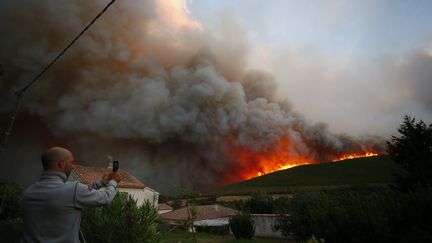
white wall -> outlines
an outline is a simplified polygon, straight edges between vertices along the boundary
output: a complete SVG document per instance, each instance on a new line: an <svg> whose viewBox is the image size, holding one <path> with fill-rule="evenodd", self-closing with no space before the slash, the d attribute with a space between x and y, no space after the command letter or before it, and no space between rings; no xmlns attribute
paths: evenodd
<svg viewBox="0 0 432 243"><path fill-rule="evenodd" d="M255 236L260 237L284 238L285 238L280 231L273 232L272 227L276 222L278 215L276 214L252 214L251 217L253 220L255 224Z"/></svg>
<svg viewBox="0 0 432 243"><path fill-rule="evenodd" d="M158 204L158 195L160 194L150 188L146 187L144 189L130 188L118 188L118 191L122 192L126 192L132 196L136 201L137 199L137 205L140 206L146 201L149 201L153 206L157 206Z"/></svg>
<svg viewBox="0 0 432 243"><path fill-rule="evenodd" d="M229 223L229 217L224 217L226 218L207 219L194 221L194 226L217 226L228 225Z"/></svg>

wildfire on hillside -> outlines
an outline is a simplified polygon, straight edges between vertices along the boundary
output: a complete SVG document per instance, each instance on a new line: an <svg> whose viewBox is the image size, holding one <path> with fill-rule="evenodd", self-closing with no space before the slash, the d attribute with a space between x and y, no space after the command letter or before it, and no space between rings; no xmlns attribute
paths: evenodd
<svg viewBox="0 0 432 243"><path fill-rule="evenodd" d="M43 85L35 85L21 111L28 116L15 130L16 144L11 146L5 160L17 161L16 165L28 167L26 163L39 155L39 147L57 142L70 148L81 160L98 162L101 154L113 154L140 179L162 191L175 194L177 190L172 185L201 189L232 183L299 165L333 161L348 155L358 156L368 153L382 153L385 142L381 138L367 135L359 137L333 133L321 122L311 124L291 105L290 97L280 96L278 86L282 81L270 72L249 67L250 45L247 32L231 18L220 18L221 22L215 24L218 28L208 28L188 14L186 1L137 0L117 2L74 47L44 78ZM0 40L0 52L7 68L0 86L0 96L5 98L0 105L0 113L13 109L13 91L38 70L42 70L49 63L50 55L61 50L70 37L70 30L78 30L94 16L96 9L102 9L106 4L102 1L43 1L23 0L28 11L21 11L23 3L12 0L4 0L6 8L2 8L0 25L9 36ZM71 21L58 21L60 13L66 10Z"/></svg>
<svg viewBox="0 0 432 243"><path fill-rule="evenodd" d="M338 158L333 160L333 162L344 160L351 159L367 157L377 156L380 154L372 152L367 152L365 153L361 153L345 154Z"/></svg>
<svg viewBox="0 0 432 243"><path fill-rule="evenodd" d="M359 151L352 153L344 153L328 155L330 159L326 160L319 160L311 155L307 156L301 153L296 153L294 144L290 143L288 138L282 138L278 143L273 146L271 151L261 152L263 151L257 152L251 151L246 148L236 148L234 153L237 161L245 167L238 176L244 180L250 179L274 172L291 168L296 166L303 165L320 163L329 161L334 162L349 159L376 156L380 154L372 151Z"/></svg>

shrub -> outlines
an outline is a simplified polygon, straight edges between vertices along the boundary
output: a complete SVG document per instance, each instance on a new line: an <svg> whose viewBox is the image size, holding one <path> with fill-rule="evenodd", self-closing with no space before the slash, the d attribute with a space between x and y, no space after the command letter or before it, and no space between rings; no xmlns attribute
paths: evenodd
<svg viewBox="0 0 432 243"><path fill-rule="evenodd" d="M259 192L257 193L252 194L251 198L245 202L245 206L249 211L251 213L263 214L264 213L274 213L275 204L273 199L272 196L265 193L264 193Z"/></svg>
<svg viewBox="0 0 432 243"><path fill-rule="evenodd" d="M250 199L244 200L238 200L223 202L224 201L218 202L224 206L235 209L239 211L248 212L252 214L270 214L275 213L280 211L280 208L285 208L289 203L289 199L286 197L280 197L275 199L270 195L262 192L258 192L252 194Z"/></svg>
<svg viewBox="0 0 432 243"><path fill-rule="evenodd" d="M221 226L196 226L197 232L204 232L212 234L221 235L225 235L229 234L229 225L225 225Z"/></svg>
<svg viewBox="0 0 432 243"><path fill-rule="evenodd" d="M23 222L21 217L17 217L13 218L9 218L5 220L0 220L0 234L2 242L19 242L19 239L22 233L23 227Z"/></svg>
<svg viewBox="0 0 432 243"><path fill-rule="evenodd" d="M157 231L157 227L156 220L158 216L156 209L148 202L139 207L137 205L136 201L125 193L118 193L111 203L102 207L87 209L83 211L81 227L85 237L88 242L152 242L159 242L159 235Z"/></svg>
<svg viewBox="0 0 432 243"><path fill-rule="evenodd" d="M313 234L330 242L359 242L386 241L390 233L389 227L392 214L396 216L399 211L400 206L397 201L393 201L393 197L390 192L380 194L372 193L369 195L362 195L351 192L342 192L339 194L320 192L318 193L300 194L295 197L292 202L291 227L297 237L301 239L305 239Z"/></svg>
<svg viewBox="0 0 432 243"><path fill-rule="evenodd" d="M187 231L195 232L194 230L194 226L193 224L198 215L198 212L195 205L187 205L188 214L187 218L179 221L179 227L184 230L189 230Z"/></svg>
<svg viewBox="0 0 432 243"><path fill-rule="evenodd" d="M0 185L0 231L1 239L5 242L18 242L20 236L22 231L22 226L23 224L20 211L20 207L21 195L23 190L20 186L14 183L5 183L1 182Z"/></svg>
<svg viewBox="0 0 432 243"><path fill-rule="evenodd" d="M171 207L174 209L172 210L176 210L179 209L183 207L183 203L182 200L178 199L180 198L175 198L177 199L174 199L171 205Z"/></svg>
<svg viewBox="0 0 432 243"><path fill-rule="evenodd" d="M216 204L217 202L216 197L213 196L211 197L196 198L186 201L189 203L187 204L200 205L207 205Z"/></svg>
<svg viewBox="0 0 432 243"><path fill-rule="evenodd" d="M21 195L23 191L22 187L14 183L11 183L3 182L1 183L0 184L0 220L3 220L9 218L14 218L20 216L20 208Z"/></svg>
<svg viewBox="0 0 432 243"><path fill-rule="evenodd" d="M230 228L234 235L236 239L251 239L254 235L255 231L255 227L249 213L238 212L238 213L230 218L229 223Z"/></svg>

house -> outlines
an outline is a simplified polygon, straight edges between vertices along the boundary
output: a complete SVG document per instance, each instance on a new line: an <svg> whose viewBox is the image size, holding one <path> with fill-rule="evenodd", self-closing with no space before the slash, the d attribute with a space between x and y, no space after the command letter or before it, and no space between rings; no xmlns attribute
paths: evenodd
<svg viewBox="0 0 432 243"><path fill-rule="evenodd" d="M173 208L167 204L165 203L161 203L159 204L158 205L158 214L161 214L169 212L173 210Z"/></svg>
<svg viewBox="0 0 432 243"><path fill-rule="evenodd" d="M123 178L118 184L117 190L120 192L126 192L133 198L137 201L138 206L142 205L145 201L149 201L153 206L157 206L159 193L152 189L146 186L133 176L126 171L121 169L116 172L121 174ZM95 180L100 179L104 173L108 172L112 169L108 168L95 167L80 165L76 164L74 169L70 175L69 180L78 181L84 184L88 184Z"/></svg>
<svg viewBox="0 0 432 243"><path fill-rule="evenodd" d="M230 217L235 214L236 210L222 206L217 204L209 205L188 206L169 212L161 214L160 216L163 220L169 224L174 225L179 225L182 221L186 220L191 217L192 211L196 211L196 217L193 222L193 226L221 226L228 225Z"/></svg>
<svg viewBox="0 0 432 243"><path fill-rule="evenodd" d="M251 214L251 219L253 220L255 227L255 232L254 236L257 237L279 238L282 239L289 239L293 240L293 239L292 235L287 237L282 234L281 230L275 230L274 228L275 224L277 224L278 217L280 217L280 215L276 214Z"/></svg>

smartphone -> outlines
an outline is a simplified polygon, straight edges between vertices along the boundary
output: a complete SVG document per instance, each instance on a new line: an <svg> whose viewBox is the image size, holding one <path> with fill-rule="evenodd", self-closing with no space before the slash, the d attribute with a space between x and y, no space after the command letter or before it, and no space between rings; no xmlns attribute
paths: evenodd
<svg viewBox="0 0 432 243"><path fill-rule="evenodd" d="M119 168L119 161L113 161L113 172L116 172Z"/></svg>

